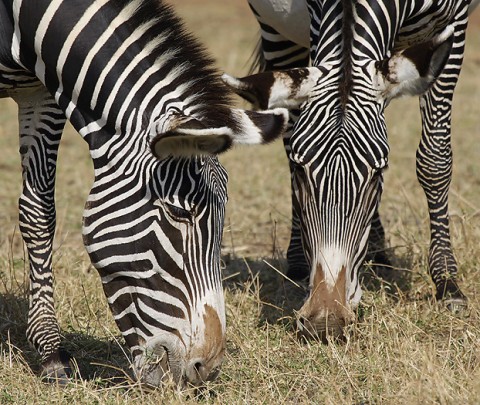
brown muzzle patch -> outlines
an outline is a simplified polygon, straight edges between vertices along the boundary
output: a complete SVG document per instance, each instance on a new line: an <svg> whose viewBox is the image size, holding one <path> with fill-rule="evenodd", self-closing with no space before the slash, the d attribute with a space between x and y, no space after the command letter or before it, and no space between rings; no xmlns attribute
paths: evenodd
<svg viewBox="0 0 480 405"><path fill-rule="evenodd" d="M222 363L225 350L225 337L221 321L216 310L209 305L205 305L205 313L203 317L205 328L204 338L202 344L194 345L189 354L189 359L187 363L186 377L189 382L198 385L205 381L215 379L219 372Z"/></svg>
<svg viewBox="0 0 480 405"><path fill-rule="evenodd" d="M310 295L298 313L298 320L297 324L300 335L309 338L319 338L324 341L328 335L335 338L339 338L343 337L343 330L344 326L352 321L352 315L351 310L347 307L346 296L346 268L343 266L333 287L329 286L325 279L325 275L321 266L319 265L314 275L312 289Z"/></svg>
<svg viewBox="0 0 480 405"><path fill-rule="evenodd" d="M220 320L216 310L209 305L205 305L205 312L204 316L205 328L205 343L201 350L201 354L205 359L216 357L221 355L222 357L225 349L225 338L224 333L222 328L222 324Z"/></svg>

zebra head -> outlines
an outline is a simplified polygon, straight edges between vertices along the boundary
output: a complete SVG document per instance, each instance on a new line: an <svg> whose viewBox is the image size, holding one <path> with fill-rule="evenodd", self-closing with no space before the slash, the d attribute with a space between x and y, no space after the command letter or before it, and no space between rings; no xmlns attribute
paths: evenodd
<svg viewBox="0 0 480 405"><path fill-rule="evenodd" d="M83 233L86 248L102 279L103 287L116 322L132 354L135 374L142 382L159 386L169 373L177 383L198 385L217 376L225 351L225 312L221 271L221 243L227 194L227 173L216 156L234 144L251 144L267 142L283 134L288 118L288 112L284 109L258 113L217 106L228 117L220 121L226 126L213 127L195 116L186 116L177 112L156 117L149 127L150 145L145 145L141 137L126 138L124 147L116 146L118 153L107 147L108 163L102 165L101 156L95 156L95 181L85 208ZM136 132L132 127L125 132ZM131 155L126 150L135 150Z"/></svg>
<svg viewBox="0 0 480 405"><path fill-rule="evenodd" d="M388 145L384 109L393 98L405 95L417 95L426 91L445 65L452 46L453 28L447 27L445 31L428 41L387 55L381 59L365 58L357 60L353 57L348 70L344 59L337 60L314 58L314 67L261 73L241 79L224 76L224 80L239 94L260 108L286 107L301 109L289 141L289 156L292 168L292 201L295 213L300 223L303 250L309 267L309 294L299 312L298 329L307 336L343 336L343 327L354 319L354 311L360 300L362 292L359 280L359 270L365 257L372 218L379 203L383 187L383 174L388 164ZM326 48L336 41L324 38Z"/></svg>
<svg viewBox="0 0 480 405"><path fill-rule="evenodd" d="M282 136L288 120L288 110L281 109L265 112L254 112L231 108L231 95L206 51L186 29L171 7L157 0L136 0L124 2L84 2L83 7L89 7L84 16L67 1L50 3L47 16L55 7L70 8L69 15L81 16L74 29L64 26L64 14L58 12L52 23L56 38L62 31L67 43L74 34L79 35L82 46L74 53L65 45L71 56L71 66L78 66L78 74L70 70L61 77L61 86L55 81L47 84L53 94L68 93L73 95L59 98L59 103L76 129L88 143L94 166L94 182L85 207L83 229L84 243L93 264L100 274L104 291L115 320L131 352L134 372L140 381L156 386L171 376L176 383L198 385L217 376L225 348L225 311L220 264L221 243L227 194L227 174L216 156L236 144L262 144ZM57 66L46 65L46 76L57 78ZM58 60L49 56L46 61Z"/></svg>

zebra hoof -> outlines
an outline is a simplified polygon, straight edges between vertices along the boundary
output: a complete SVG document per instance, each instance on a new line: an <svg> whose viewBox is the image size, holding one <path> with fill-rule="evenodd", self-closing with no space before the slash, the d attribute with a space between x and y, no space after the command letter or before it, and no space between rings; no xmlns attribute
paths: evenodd
<svg viewBox="0 0 480 405"><path fill-rule="evenodd" d="M70 365L70 356L67 352L63 351L59 351L50 355L42 362L41 369L41 377L45 382L63 387L67 385L71 381L72 371Z"/></svg>
<svg viewBox="0 0 480 405"><path fill-rule="evenodd" d="M467 309L468 307L468 303L467 299L464 297L462 298L454 298L444 299L443 302L447 309L452 313L456 315L460 315L464 313Z"/></svg>
<svg viewBox="0 0 480 405"><path fill-rule="evenodd" d="M437 287L437 292L436 297L438 301L443 303L448 310L454 314L460 314L464 312L467 308L468 301L464 294L462 293L455 280L448 280L440 283Z"/></svg>
<svg viewBox="0 0 480 405"><path fill-rule="evenodd" d="M373 256L372 260L373 266L372 264L372 269L376 276L380 277L382 279L387 281L391 280L392 276L392 264L390 260L384 252L380 252Z"/></svg>

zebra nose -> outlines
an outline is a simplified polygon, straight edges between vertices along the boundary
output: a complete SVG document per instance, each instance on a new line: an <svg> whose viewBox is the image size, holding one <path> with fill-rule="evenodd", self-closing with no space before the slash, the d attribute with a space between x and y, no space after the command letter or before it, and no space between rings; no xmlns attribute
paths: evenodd
<svg viewBox="0 0 480 405"><path fill-rule="evenodd" d="M218 375L220 370L220 366L216 365L211 365L207 362L201 359L195 359L190 361L187 365L185 372L186 379L187 383L197 386L201 385L206 382L214 380Z"/></svg>
<svg viewBox="0 0 480 405"><path fill-rule="evenodd" d="M307 317L299 315L297 319L297 335L308 340L319 340L324 343L328 343L327 337L330 337L337 341L345 339L344 331L347 321L345 318L331 314L324 317L315 317L313 316Z"/></svg>

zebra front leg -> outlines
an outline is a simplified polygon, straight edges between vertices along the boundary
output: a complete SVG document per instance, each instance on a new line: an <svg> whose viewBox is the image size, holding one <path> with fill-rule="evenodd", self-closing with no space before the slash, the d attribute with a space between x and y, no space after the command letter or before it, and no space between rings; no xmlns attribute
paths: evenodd
<svg viewBox="0 0 480 405"><path fill-rule="evenodd" d="M296 281L308 281L308 277L310 276L310 270L306 260L302 242L301 231L301 225L298 213L297 212L296 202L293 189L293 182L292 184L292 211L291 234L289 246L287 252L287 258L288 266L287 277ZM290 164L290 170L293 176L293 171L292 164Z"/></svg>
<svg viewBox="0 0 480 405"><path fill-rule="evenodd" d="M283 70L310 66L310 49L298 44L278 32L266 22L254 7L256 1L249 1L251 8L259 23L261 30L261 46L258 50L257 60L260 71ZM293 308L298 309L302 304L307 294L307 288L298 288L297 285L302 285L304 280L308 282L310 270L306 260L302 242L300 221L295 206L294 190L292 184L292 220L291 237L287 253L287 260L288 264L287 277L296 283L287 282L283 283L278 292L280 306L284 306L288 310ZM295 123L299 117L300 111L295 109L290 111L290 119L284 138L285 151L288 158L291 175L293 175L293 165L290 159L290 137ZM308 29L305 35L308 43Z"/></svg>
<svg viewBox="0 0 480 405"><path fill-rule="evenodd" d="M307 263L302 242L301 225L298 213L298 208L292 187L292 207L291 234L289 246L287 252L287 260L288 266L285 280L281 283L277 292L277 305L288 313L300 309L308 293L308 283L310 274L309 267ZM292 163L290 163L290 171L293 173Z"/></svg>
<svg viewBox="0 0 480 405"><path fill-rule="evenodd" d="M452 172L452 156L450 130L451 126L451 105L454 89L460 70L462 60L465 35L464 31L456 36L454 46L448 62L442 73L428 92L421 97L420 103L422 118L422 137L416 154L417 170L417 177L426 195L429 210L431 239L429 253L429 271L436 287L436 299L444 301L448 308L453 311L457 311L466 307L467 300L456 283L457 264L453 254L450 238L448 206L448 194Z"/></svg>
<svg viewBox="0 0 480 405"><path fill-rule="evenodd" d="M281 307L288 313L300 309L308 293L308 283L310 274L310 270L306 258L302 240L301 227L298 202L295 196L294 186L293 182L294 168L293 162L289 159L289 166L291 181L291 202L292 206L291 213L291 231L290 240L287 252L287 262L288 266L286 275L287 279L281 284L277 294L277 303ZM293 109L290 113L290 118L286 135L283 140L286 153L288 158L290 153L290 136L294 125L301 111Z"/></svg>
<svg viewBox="0 0 480 405"><path fill-rule="evenodd" d="M12 95L19 107L20 152L22 161L23 190L19 200L19 215L20 229L28 251L30 271L30 287L27 338L35 347L42 356L42 375L50 379L54 379L61 383L65 383L69 373L68 356L60 352L60 333L54 310L52 263L52 247L54 236L56 219L54 194L57 152L66 118L45 88L39 88Z"/></svg>
<svg viewBox="0 0 480 405"><path fill-rule="evenodd" d="M392 275L391 262L386 252L385 239L385 233L377 207L372 218L368 242L368 248L365 261L367 262L371 261L373 270L376 275L385 280L390 280Z"/></svg>
<svg viewBox="0 0 480 405"><path fill-rule="evenodd" d="M258 50L259 54L255 58L258 66L252 68L258 67L260 71L284 70L293 68L308 67L310 60L308 48L298 44L281 34L264 20L260 12L254 8L260 3L252 0L249 0L250 7L258 21L261 31L261 45ZM299 217L296 210L293 183L292 183L292 219L291 238L287 253L287 258L288 266L287 277L293 280L300 281L307 279L310 275L310 271L306 261L302 243ZM293 164L290 160L290 137L292 133L294 125L300 114L300 110L295 109L290 111L290 117L287 129L283 138L286 155L289 160L289 165L291 176L293 176ZM308 31L305 32L306 39L308 39ZM268 106L262 105L261 108L268 108Z"/></svg>

